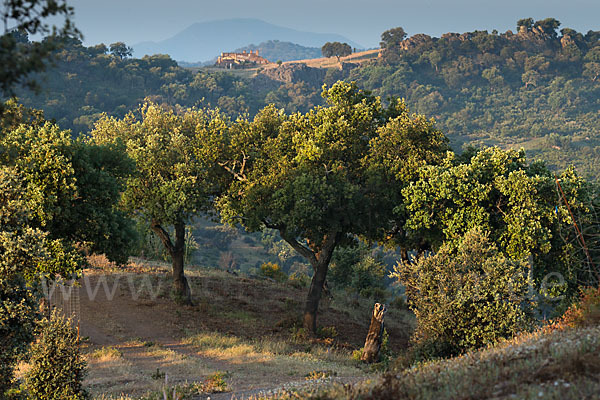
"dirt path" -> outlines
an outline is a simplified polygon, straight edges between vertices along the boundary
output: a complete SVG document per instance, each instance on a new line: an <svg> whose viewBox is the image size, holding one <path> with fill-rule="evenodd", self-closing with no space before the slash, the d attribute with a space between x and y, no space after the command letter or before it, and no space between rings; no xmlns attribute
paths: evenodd
<svg viewBox="0 0 600 400"><path fill-rule="evenodd" d="M186 382L201 382L218 372L225 372L230 393L211 395L212 399L246 398L259 393L318 383L304 378L313 371L331 371L335 373L334 380L345 383L360 379L366 373L350 364L348 350L359 347L366 329L342 312L322 312L321 321L326 326L335 326L339 333L336 346L339 350L320 344L287 348L290 335L289 321L294 321L294 310L299 304L296 299L303 297L303 291L273 283L220 275L191 278L196 305L188 307L176 306L168 296L168 277L164 270L156 273L132 274L108 274L88 273L87 280L80 289L80 333L83 338L90 368L87 384L93 395L105 394L139 396L150 391L161 389L166 377L170 384L182 384ZM143 281L155 289L162 285L162 289L149 293L131 292ZM94 357L95 352L103 348L116 348L118 356ZM393 332L403 329L399 326Z"/></svg>

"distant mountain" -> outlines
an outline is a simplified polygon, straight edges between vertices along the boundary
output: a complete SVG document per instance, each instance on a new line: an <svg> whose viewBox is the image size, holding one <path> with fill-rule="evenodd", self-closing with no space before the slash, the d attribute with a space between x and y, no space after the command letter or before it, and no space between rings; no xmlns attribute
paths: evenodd
<svg viewBox="0 0 600 400"><path fill-rule="evenodd" d="M252 44L235 50L236 52L249 51L254 51L258 50L261 56L273 62L280 60L283 61L289 61L318 58L322 57L321 48L319 47L307 47L289 42L284 42L277 40L269 40L269 41L261 43L257 45Z"/></svg>
<svg viewBox="0 0 600 400"><path fill-rule="evenodd" d="M365 47L338 34L318 33L300 31L275 25L256 19L227 19L193 24L174 36L161 42L144 42L134 45L134 57L157 54L168 54L175 60L190 62L207 61L217 56L222 52L227 52L246 46L250 43L259 43L277 40L283 42L289 42L307 47L320 48L327 42L335 41L346 42L356 49Z"/></svg>

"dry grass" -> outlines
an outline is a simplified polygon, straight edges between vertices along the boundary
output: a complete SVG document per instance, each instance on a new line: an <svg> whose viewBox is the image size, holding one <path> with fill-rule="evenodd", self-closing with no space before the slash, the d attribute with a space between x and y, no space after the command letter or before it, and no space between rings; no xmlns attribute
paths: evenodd
<svg viewBox="0 0 600 400"><path fill-rule="evenodd" d="M225 383L233 391L277 387L295 382L306 382L305 377L325 372L339 379L354 379L370 375L371 371L361 368L352 357L352 351L363 345L373 304L373 300L349 298L345 293L334 294L334 301L324 301L319 314L319 325L327 328L322 330L326 337L316 340L297 334L306 289L289 284L232 275L222 270L189 266L186 271L192 290L195 305L191 307L176 306L169 296L170 282L169 265L135 260L123 269L99 257L91 260L92 267L84 272L93 288L104 281L115 295L109 300L101 284L94 300L86 298L87 289L81 288L82 336L90 338L83 349L89 364L89 372L85 384L95 399L121 399L159 396L164 387L164 379L168 378L170 387L188 393L203 385L207 378L221 371L227 372ZM401 350L409 338L412 325L407 310L390 310L387 330L394 332L392 344ZM160 295L152 297L148 292L141 292L133 299L130 290L132 284L138 289L142 284L161 285Z"/></svg>
<svg viewBox="0 0 600 400"><path fill-rule="evenodd" d="M483 399L568 399L597 398L600 391L600 327L578 329L570 329L548 333L543 330L530 334L526 334L493 347L468 353L462 356L447 360L427 362L398 373L390 373L377 383L364 383L351 389L339 386L294 393L281 393L277 398L281 400L297 398L386 400L399 399L434 399L438 400Z"/></svg>
<svg viewBox="0 0 600 400"><path fill-rule="evenodd" d="M324 57L322 58L309 59L290 61L285 62L282 64L290 64L303 63L310 67L317 68L339 68L340 64L335 57L328 58ZM374 50L370 50L354 53L348 56L339 58L342 63L352 63L359 64L377 58L380 50L376 49ZM278 65L271 65L266 68L274 68Z"/></svg>
<svg viewBox="0 0 600 400"><path fill-rule="evenodd" d="M103 347L99 349L95 350L89 354L89 357L99 362L105 362L118 360L122 358L122 352L115 348L110 346L108 347Z"/></svg>

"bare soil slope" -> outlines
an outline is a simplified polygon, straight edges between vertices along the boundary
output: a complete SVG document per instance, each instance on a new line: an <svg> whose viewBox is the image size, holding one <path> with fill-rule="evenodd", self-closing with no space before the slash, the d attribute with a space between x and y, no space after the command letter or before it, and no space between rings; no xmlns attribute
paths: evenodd
<svg viewBox="0 0 600 400"><path fill-rule="evenodd" d="M229 390L238 391L279 386L287 382L301 381L312 372L325 371L332 376L354 378L368 373L351 359L351 351L361 347L368 329L372 301L352 298L339 294L325 301L318 321L320 326L328 328L326 337L317 340L304 338L297 329L306 289L294 287L290 284L234 275L221 271L205 269L191 269L188 275L192 289L195 306L177 306L169 296L169 277L166 265L131 264L125 271L106 267L87 270L80 289L80 330L90 367L87 384L94 396L123 394L137 396L163 387L165 378L171 383L200 382L218 371L225 372ZM387 320L391 348L398 351L405 347L411 331L412 319L405 310L391 310Z"/></svg>

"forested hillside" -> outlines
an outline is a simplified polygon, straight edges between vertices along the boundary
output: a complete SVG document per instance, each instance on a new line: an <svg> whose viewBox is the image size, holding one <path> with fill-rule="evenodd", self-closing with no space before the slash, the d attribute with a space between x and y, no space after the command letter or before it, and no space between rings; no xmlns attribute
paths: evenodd
<svg viewBox="0 0 600 400"><path fill-rule="evenodd" d="M383 58L375 64L351 72L347 79L355 80L363 87L383 97L394 95L405 97L415 110L435 117L440 128L452 138L456 146L465 142L522 146L550 163L563 166L571 162L575 163L582 172L593 174L600 155L598 128L600 124L600 83L597 78L600 73L600 31L590 31L584 35L566 27L558 32L559 21L550 18L535 22L530 19L520 20L517 25L518 34L478 31L461 34L448 33L439 38L419 35L403 40L403 30L392 35L383 35Z"/></svg>
<svg viewBox="0 0 600 400"><path fill-rule="evenodd" d="M600 137L597 129L600 124L600 31L580 33L568 28L560 29L559 21L550 18L534 22L531 18L518 21L516 34L510 31L504 33L481 31L445 34L440 38L419 34L407 38L401 27L383 32L381 58L359 65L345 63L344 68L320 70L282 65L279 72L257 70L251 73L233 75L225 72L194 71L181 68L168 56L162 55L134 59L112 53L103 45L87 48L75 41L57 54L57 68L47 73L45 91L37 97L28 92L19 94L23 103L43 110L63 127L79 132L87 131L102 112L121 117L148 96L157 101L186 106L217 106L232 117L242 113L253 114L266 104L273 103L290 111L305 111L321 102L322 84L330 85L339 79L351 81L385 99L390 96L404 97L413 110L433 116L441 130L448 135L454 148L459 149L464 145L499 144L506 147L524 147L531 155L542 158L552 166L574 165L585 175L597 177L594 167L600 160Z"/></svg>

